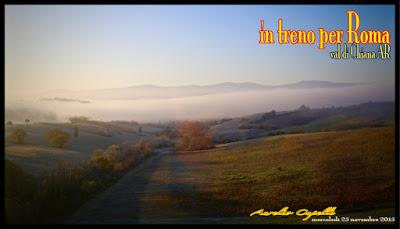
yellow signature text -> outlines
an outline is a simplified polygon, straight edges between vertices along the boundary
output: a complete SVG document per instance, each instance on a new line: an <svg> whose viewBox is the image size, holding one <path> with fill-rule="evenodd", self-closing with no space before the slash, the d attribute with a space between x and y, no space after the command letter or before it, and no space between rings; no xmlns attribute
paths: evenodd
<svg viewBox="0 0 400 229"><path fill-rule="evenodd" d="M305 217L301 220L306 221L312 217L315 216L331 216L336 215L336 206L326 207L323 211L311 211L307 209L300 209L295 213L298 216L300 216ZM289 206L287 206L278 211L265 211L264 209L260 209L251 213L250 216L258 215L263 216L286 216L293 215L294 213L295 212L289 211Z"/></svg>
<svg viewBox="0 0 400 229"><path fill-rule="evenodd" d="M251 213L250 216L257 215L257 214L261 216L286 216L294 214L294 212L290 211L288 211L289 207L287 206L278 211L266 211L263 209L261 209Z"/></svg>
<svg viewBox="0 0 400 229"><path fill-rule="evenodd" d="M332 216L336 214L336 212L335 212L337 207L329 207L321 211L310 211L307 209L301 209L296 212L296 215L299 216L305 216L305 218L303 218L303 221L305 221L312 217L313 216Z"/></svg>

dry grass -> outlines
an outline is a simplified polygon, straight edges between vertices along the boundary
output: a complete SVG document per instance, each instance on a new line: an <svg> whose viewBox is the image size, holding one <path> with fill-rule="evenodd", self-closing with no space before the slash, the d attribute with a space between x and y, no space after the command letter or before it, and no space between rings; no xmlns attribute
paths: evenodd
<svg viewBox="0 0 400 229"><path fill-rule="evenodd" d="M393 126L382 128L370 128L355 130L306 134L288 135L264 141L235 149L206 152L179 153L179 160L187 167L186 174L179 182L193 185L196 198L196 213L216 216L220 215L229 216L240 215L244 216L255 210L262 208L274 210L278 210L285 206L295 209L305 208L312 209L323 209L329 206L338 206L338 212L359 212L387 208L393 209L394 216L395 194L395 143ZM176 197L172 199L183 202L194 201L182 193L180 198ZM186 206L185 203L174 203L174 206Z"/></svg>
<svg viewBox="0 0 400 229"><path fill-rule="evenodd" d="M56 155L75 154L79 154L79 152L67 149L60 149L49 147L33 145L15 145L11 146L7 146L6 148L9 155L25 157L33 157L47 154L50 155Z"/></svg>

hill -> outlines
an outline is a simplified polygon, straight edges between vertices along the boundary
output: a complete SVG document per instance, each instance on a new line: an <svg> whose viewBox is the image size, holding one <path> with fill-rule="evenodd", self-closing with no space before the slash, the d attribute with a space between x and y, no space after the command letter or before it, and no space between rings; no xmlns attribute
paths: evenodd
<svg viewBox="0 0 400 229"><path fill-rule="evenodd" d="M138 134L139 124L135 122L114 121L110 122L88 121L89 122L73 123L34 123L29 125L21 124L15 124L10 126L6 126L5 131L5 158L14 162L23 169L28 171L33 174L39 175L43 169L53 167L61 160L66 160L72 162L79 162L88 159L95 149L104 149L113 144L133 144L143 140L155 139L155 133L157 133L162 129L149 125L141 125L142 133ZM47 141L46 134L51 128L59 128L69 133L71 137L64 149L53 148ZM24 144L15 144L7 137L15 128L21 128L25 130L27 136ZM79 131L79 137L73 137L75 126Z"/></svg>
<svg viewBox="0 0 400 229"><path fill-rule="evenodd" d="M288 84L272 86L253 83L236 83L228 82L212 85L198 86L200 85L174 86L141 85L119 88L109 88L93 90L79 91L59 90L51 91L43 95L45 97L58 97L69 98L69 100L92 99L138 99L173 98L219 94L241 92L280 89L299 89L322 88L336 88L357 86L362 84L352 83L339 83L323 81L303 81L292 84Z"/></svg>
<svg viewBox="0 0 400 229"><path fill-rule="evenodd" d="M337 130L351 129L365 127L386 126L394 123L394 102L369 102L361 104L341 107L336 107L318 108L312 109L304 105L295 110L278 112L273 110L269 112L255 114L237 118L219 120L211 124L211 130L214 135L215 141L219 143L224 143L234 141L254 138L258 137L276 135L288 133L294 133L313 132Z"/></svg>
<svg viewBox="0 0 400 229"><path fill-rule="evenodd" d="M178 210L192 202L193 195L197 198L196 212L197 216L222 217L245 216L258 209L278 210L288 205L292 210L305 208L314 210L323 209L329 206L338 206L337 212L338 216L350 215L362 218L379 217L383 215L394 216L395 190L395 148L394 127L388 127L292 135L284 135L273 139L267 138L260 142L241 147L208 151L190 152L179 153L176 161L185 166L186 170L180 174L179 179L170 182L193 187L194 193L185 192L175 193L157 193L157 204L161 206L168 206L172 212L170 202ZM285 220L280 217L255 217L245 220L263 223L302 223L301 218L295 216Z"/></svg>

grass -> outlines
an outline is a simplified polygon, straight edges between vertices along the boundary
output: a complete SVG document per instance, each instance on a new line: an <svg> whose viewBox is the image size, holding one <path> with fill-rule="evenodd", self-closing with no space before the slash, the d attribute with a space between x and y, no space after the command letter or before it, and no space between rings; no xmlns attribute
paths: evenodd
<svg viewBox="0 0 400 229"><path fill-rule="evenodd" d="M80 162L86 159L87 154L82 153L77 151L66 149L60 149L51 147L26 144L21 145L12 145L6 147L6 152L5 158L10 160L18 164L26 171L31 174L39 176L44 170L54 168L60 160L66 160L75 163Z"/></svg>
<svg viewBox="0 0 400 229"><path fill-rule="evenodd" d="M291 131L302 130L306 132L314 132L332 130L341 130L371 127L386 126L395 124L391 121L372 117L362 117L347 115L340 114L318 119L309 123L305 125L295 126L282 129L284 131Z"/></svg>
<svg viewBox="0 0 400 229"><path fill-rule="evenodd" d="M79 138L73 138L74 129L74 125L67 123L56 123L48 124L37 123L29 125L20 125L8 126L5 130L6 137L13 129L17 128L21 128L25 130L27 134L26 141L25 143L29 145L46 146L50 146L47 140L46 136L48 131L53 128L59 128L67 132L71 135L70 141L66 144L65 148L68 149L78 151L85 153L91 153L94 149L99 148L104 148L110 145L123 142L122 137L126 136L135 139L136 135L131 133L117 134L114 136L107 136L103 135L100 131L96 132L90 129L79 129ZM5 140L6 146L13 145L7 137Z"/></svg>
<svg viewBox="0 0 400 229"><path fill-rule="evenodd" d="M189 210L193 216L200 216L226 217L239 216L248 217L249 213L262 208L269 210L278 210L287 205L293 210L304 208L312 210L322 210L330 206L337 206L338 215L353 215L358 217L379 216L394 216L395 196L395 140L393 127L380 127L353 130L287 135L236 148L199 152L178 153L178 159L186 168L179 180L174 180L175 183L190 184L194 188L172 194L168 193L158 193L155 205L162 206L169 206L168 210L172 208ZM283 223L287 222L302 223L300 217L292 217L288 220L280 218L251 217L258 222L268 222Z"/></svg>
<svg viewBox="0 0 400 229"><path fill-rule="evenodd" d="M74 129L75 124L65 123L35 123L30 125L20 124L15 124L12 126L6 126L5 131L5 157L17 164L26 171L33 174L38 175L45 169L54 168L59 160L66 160L74 163L83 161L89 159L91 154L95 149L106 148L113 144L118 144L126 142L133 144L147 137L139 136L133 132L129 132L126 127L120 127L112 123L100 123L96 125L93 124L89 125L79 124L79 137L73 137ZM59 128L71 134L71 137L64 149L53 148L47 141L46 134L51 128ZM27 134L24 144L13 144L7 136L16 128L24 129ZM113 135L109 136L102 134L107 127L112 124ZM150 132L148 127L143 127L144 131Z"/></svg>
<svg viewBox="0 0 400 229"><path fill-rule="evenodd" d="M183 152L165 155L152 171L149 180L149 188L142 214L148 218L184 219L189 218L199 219L208 217L226 219L225 223L303 223L300 217L249 217L249 213L262 208L269 210L279 210L288 205L292 211L302 208L312 210L322 210L330 206L337 206L338 216L346 216L362 218L385 216L390 217L394 216L395 194L395 146L394 127L378 127L352 130L336 131L275 136L255 141L249 141L245 144L232 144L226 148L201 151ZM30 165L39 167L55 162L58 158L82 156L80 152L41 146L35 146L28 143L20 146L10 145L6 147L8 157L15 157L27 169Z"/></svg>
<svg viewBox="0 0 400 229"><path fill-rule="evenodd" d="M36 178L19 167L9 160L6 160L5 179L7 182L6 187L6 222L11 223L48 223L61 222L66 216L74 211L95 194L106 189L117 181L128 171L150 156L153 152L152 146L148 143L143 142L132 146L121 146L113 145L105 150L97 150L88 161L80 161L80 163L74 164L66 160L57 162L57 167L43 171L44 173ZM33 147L27 146L26 150L18 153L23 154L22 158L33 158L30 162L38 167L42 163L31 149L40 149L40 147ZM52 152L51 148L41 154L47 154L50 158L54 154L75 154L80 155L80 152L62 152ZM48 163L50 159L45 157L44 161ZM30 166L25 165L25 169Z"/></svg>

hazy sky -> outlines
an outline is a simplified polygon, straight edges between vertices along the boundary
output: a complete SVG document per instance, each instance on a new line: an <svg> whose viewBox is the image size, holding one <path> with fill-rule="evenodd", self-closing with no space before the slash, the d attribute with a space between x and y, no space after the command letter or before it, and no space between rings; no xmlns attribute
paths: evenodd
<svg viewBox="0 0 400 229"><path fill-rule="evenodd" d="M357 10L361 19L361 29L382 30L387 29L391 32L392 52L394 57L394 6L308 6L304 5L290 6L267 5L263 6L222 5L214 6L198 6L194 5L178 6L169 5L158 6L14 6L6 5L5 10L5 70L6 96L17 96L23 93L38 92L56 89L65 89L78 90L127 86L143 84L166 85L212 84L224 82L253 82L270 85L289 83L305 80L323 80L339 82L361 82L394 84L394 61L336 60L329 59L329 54L335 47L330 46L324 51L318 50L317 45L260 45L258 32L260 19L265 20L266 28L276 30L278 18L283 18L283 28L290 29L317 30L321 27L330 30L347 28L347 10Z"/></svg>

